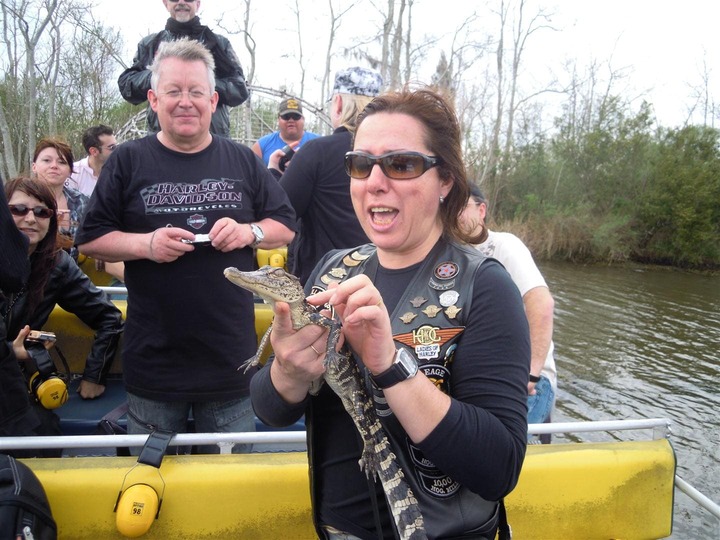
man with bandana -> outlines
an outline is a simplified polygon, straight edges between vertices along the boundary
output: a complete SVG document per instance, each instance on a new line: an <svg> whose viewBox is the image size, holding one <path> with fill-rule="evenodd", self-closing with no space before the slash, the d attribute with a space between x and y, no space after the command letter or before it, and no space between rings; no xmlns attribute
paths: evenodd
<svg viewBox="0 0 720 540"><path fill-rule="evenodd" d="M164 5L170 15L164 30L147 36L140 41L132 65L121 74L118 80L120 92L124 99L135 105L145 102L150 85L150 68L160 43L164 41L172 41L185 37L198 41L210 50L215 62L216 91L219 97L217 108L212 117L210 130L213 134L230 137L230 108L241 104L249 97L243 71L238 58L227 38L212 31L201 23L197 13L200 7L200 0L163 0ZM148 132L153 133L160 131L157 116L149 106L147 112L147 122Z"/></svg>

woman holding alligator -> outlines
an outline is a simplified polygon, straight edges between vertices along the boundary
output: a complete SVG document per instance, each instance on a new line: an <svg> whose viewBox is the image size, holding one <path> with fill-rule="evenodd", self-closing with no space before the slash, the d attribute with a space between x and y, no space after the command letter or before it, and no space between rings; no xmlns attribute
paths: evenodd
<svg viewBox="0 0 720 540"><path fill-rule="evenodd" d="M330 305L343 324L341 342L352 351L394 453L422 513L428 538L494 538L500 519L499 501L516 486L526 448L526 400L530 353L527 322L518 290L499 262L485 258L469 245L480 241L465 234L457 219L468 199L469 189L461 154L460 129L455 114L444 98L427 89L387 94L374 99L359 116L353 149L346 157L354 209L372 244L327 254L306 284L309 302L315 306ZM250 390L257 415L269 425L288 425L306 413L314 520L321 538L394 538L393 516L381 485L367 480L358 465L362 449L352 420L326 383L315 396L310 394L311 383L324 375L327 329L312 324L293 331L288 305L277 303L271 340L276 358L253 378Z"/></svg>

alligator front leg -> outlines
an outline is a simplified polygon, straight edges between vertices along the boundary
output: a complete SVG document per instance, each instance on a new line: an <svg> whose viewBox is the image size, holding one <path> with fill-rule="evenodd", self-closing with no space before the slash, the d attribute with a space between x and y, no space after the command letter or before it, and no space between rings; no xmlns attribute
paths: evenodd
<svg viewBox="0 0 720 540"><path fill-rule="evenodd" d="M269 341L272 328L272 322L262 337L255 355L244 362L238 367L238 371L244 368L243 374L247 372L250 368L258 366L260 364L260 360Z"/></svg>

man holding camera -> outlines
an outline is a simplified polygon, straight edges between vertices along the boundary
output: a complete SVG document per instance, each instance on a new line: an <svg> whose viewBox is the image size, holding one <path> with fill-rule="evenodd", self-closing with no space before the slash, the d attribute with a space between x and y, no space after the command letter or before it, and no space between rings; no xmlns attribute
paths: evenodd
<svg viewBox="0 0 720 540"><path fill-rule="evenodd" d="M269 160L272 153L287 146L285 154L289 156L287 160L306 142L320 136L304 130L304 118L300 101L295 98L288 98L281 102L278 109L278 130L262 137L252 145L252 150L257 156L262 158L265 164L269 166Z"/></svg>
<svg viewBox="0 0 720 540"><path fill-rule="evenodd" d="M191 413L196 432L254 432L255 426L248 390L250 377L237 367L257 351L253 296L223 278L224 269L231 266L248 271L254 267L254 247L270 249L288 244L294 235L296 217L283 190L247 146L210 133L211 116L219 101L215 87L213 58L203 45L189 39L162 43L151 67L153 87L148 93L149 103L158 116L161 132L121 144L105 165L77 239L86 255L110 261L124 261L129 305L122 359L124 380L128 395L128 433L149 433L155 429L186 433ZM218 453L217 444L199 448L200 453ZM235 445L233 452L250 451L250 445Z"/></svg>

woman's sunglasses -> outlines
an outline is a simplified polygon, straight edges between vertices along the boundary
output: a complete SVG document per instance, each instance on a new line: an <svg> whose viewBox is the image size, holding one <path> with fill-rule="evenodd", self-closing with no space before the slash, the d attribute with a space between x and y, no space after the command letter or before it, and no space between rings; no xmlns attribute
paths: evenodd
<svg viewBox="0 0 720 540"><path fill-rule="evenodd" d="M54 211L49 208L41 206L37 206L31 209L29 206L21 204L9 204L10 213L16 216L23 217L27 215L31 210L35 217L39 218L48 219L54 215Z"/></svg>
<svg viewBox="0 0 720 540"><path fill-rule="evenodd" d="M418 152L392 152L378 156L371 155L363 152L353 151L345 154L345 169L348 175L355 179L365 179L370 176L373 166L379 164L384 174L391 179L406 180L417 178L421 176L428 170L440 164L440 158L428 156Z"/></svg>

